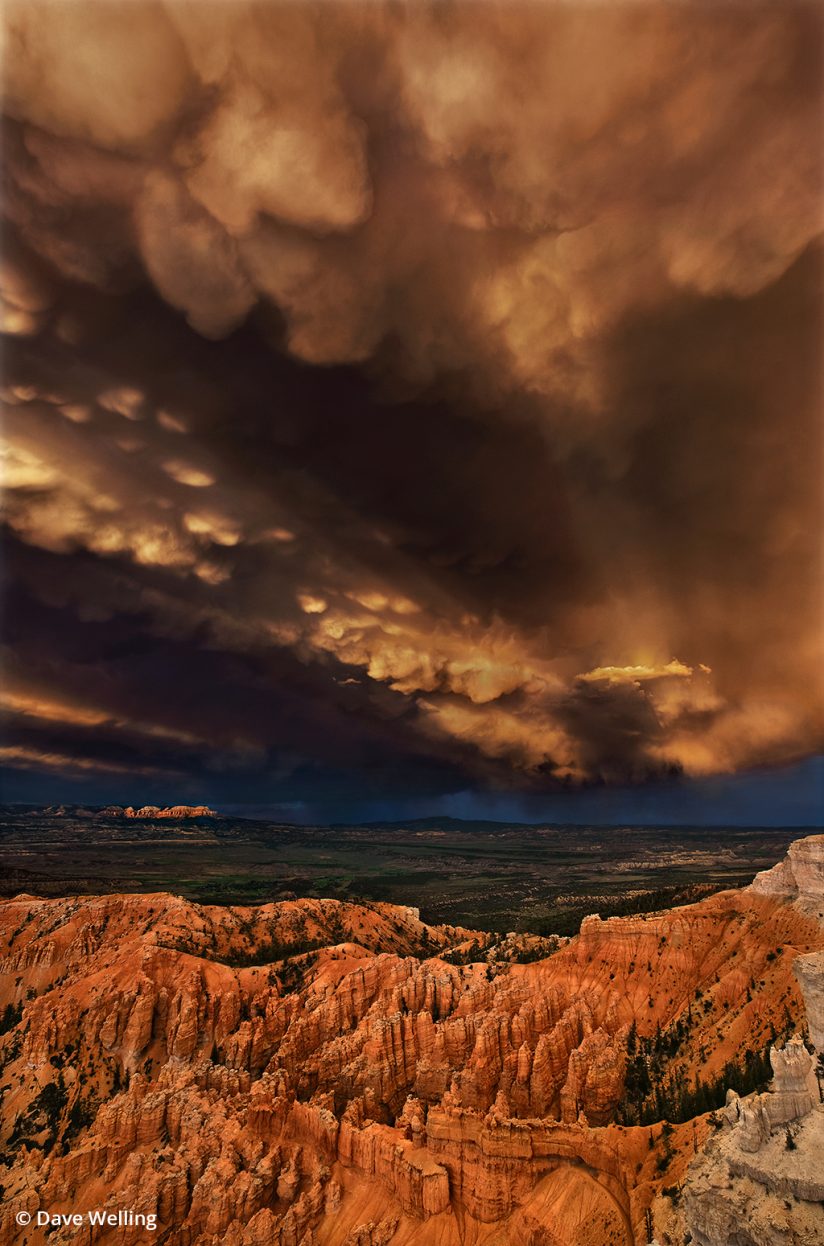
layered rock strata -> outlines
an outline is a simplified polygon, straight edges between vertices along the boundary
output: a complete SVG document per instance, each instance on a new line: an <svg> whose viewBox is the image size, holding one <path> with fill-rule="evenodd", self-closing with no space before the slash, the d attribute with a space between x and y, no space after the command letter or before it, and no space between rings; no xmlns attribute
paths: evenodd
<svg viewBox="0 0 824 1246"><path fill-rule="evenodd" d="M626 1246L645 1239L648 1209L664 1185L678 1182L709 1127L705 1118L678 1127L616 1125L624 1093L628 1035L680 1034L669 1068L680 1081L712 1080L741 1049L762 1049L770 1033L802 1019L802 1002L792 960L824 950L822 926L788 896L756 891L722 893L693 906L640 917L584 921L580 935L536 963L456 963L483 940L471 931L423 924L416 909L307 900L248 908L201 907L167 895L44 900L23 896L2 905L2 1048L3 1242L40 1243L43 1230L17 1228L15 1213L125 1207L159 1217L157 1233L129 1231L128 1241L198 1246L431 1246ZM102 1227L93 1242L122 1243L122 1230ZM49 1243L73 1242L73 1230L56 1228ZM785 1090L797 1099L808 1082Z"/></svg>
<svg viewBox="0 0 824 1246"><path fill-rule="evenodd" d="M720 1121L721 1133L711 1139L689 1170L684 1186L684 1229L698 1246L786 1246L817 1246L824 1241L824 1077L822 1017L824 953L818 952L796 958L794 967L804 995L807 1039L796 1038L769 1052L774 1076L767 1091L742 1098L730 1090ZM822 875L808 872L804 909L821 902L815 895ZM794 882L783 898L797 904L800 894ZM790 857L810 863L810 853L791 852ZM776 877L786 879L786 873L777 875L770 871L769 892ZM824 837L815 837L818 844L824 843Z"/></svg>
<svg viewBox="0 0 824 1246"><path fill-rule="evenodd" d="M824 918L824 835L814 835L798 840L791 844L784 859L775 866L756 875L751 887L754 892L782 897L795 903L800 909L820 918Z"/></svg>
<svg viewBox="0 0 824 1246"><path fill-rule="evenodd" d="M812 1060L799 1042L787 1054L786 1065L781 1051L775 1052L775 1091L740 1100L732 1095L723 1116L722 1132L709 1143L701 1157L691 1166L684 1188L685 1224L696 1246L781 1246L788 1242L802 1246L818 1246L824 1239L824 1108L806 1087L812 1077Z"/></svg>

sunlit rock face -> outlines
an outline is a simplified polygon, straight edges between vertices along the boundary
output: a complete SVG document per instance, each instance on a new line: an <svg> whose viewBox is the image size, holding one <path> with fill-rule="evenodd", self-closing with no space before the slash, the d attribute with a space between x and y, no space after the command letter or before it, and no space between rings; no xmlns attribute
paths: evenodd
<svg viewBox="0 0 824 1246"><path fill-rule="evenodd" d="M774 895L790 899L803 909L824 919L824 835L813 835L791 844L785 859L769 870L759 872L752 884L752 890L761 894Z"/></svg>
<svg viewBox="0 0 824 1246"><path fill-rule="evenodd" d="M180 805L161 807L148 805L136 809L130 805L119 812L126 818L149 819L155 818L179 820L200 817L217 817L216 811L203 804L194 806Z"/></svg>
<svg viewBox="0 0 824 1246"><path fill-rule="evenodd" d="M38 1242L11 1221L18 1211L96 1207L101 1200L158 1215L164 1243L248 1246L260 1242L377 1245L396 1240L416 1246L549 1241L567 1246L630 1246L645 1230L648 1209L658 1226L669 1203L660 1190L676 1185L710 1129L706 1115L674 1125L621 1125L631 1053L682 1026L663 1073L679 1085L714 1080L742 1049L763 1050L771 1032L805 1020L789 947L810 958L824 951L822 925L783 898L748 891L721 893L692 906L639 917L585 921L581 933L543 960L519 964L530 938L507 937L509 953L465 964L478 932L424 924L415 908L304 899L250 908L200 906L165 894L52 900L21 896L2 905L3 1071L4 1241ZM773 1104L790 1127L816 1118L807 1052L796 1042L775 1055ZM755 1109L743 1098L740 1116ZM52 1240L71 1241L60 1228Z"/></svg>

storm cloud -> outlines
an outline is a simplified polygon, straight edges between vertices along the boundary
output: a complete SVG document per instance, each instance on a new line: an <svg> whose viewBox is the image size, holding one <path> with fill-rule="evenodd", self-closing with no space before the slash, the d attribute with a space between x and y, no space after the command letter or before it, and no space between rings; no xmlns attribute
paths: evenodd
<svg viewBox="0 0 824 1246"><path fill-rule="evenodd" d="M121 783L123 792L201 793L255 801L364 788L378 794L504 788L544 790L736 771L801 758L822 748L821 419L822 35L820 10L808 5L216 4L86 3L6 5L3 277L6 568L4 761L12 770Z"/></svg>

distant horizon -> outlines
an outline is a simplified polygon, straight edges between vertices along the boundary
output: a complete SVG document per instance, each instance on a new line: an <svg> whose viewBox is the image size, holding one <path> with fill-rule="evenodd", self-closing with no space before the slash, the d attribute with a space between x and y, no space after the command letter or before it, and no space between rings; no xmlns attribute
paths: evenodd
<svg viewBox="0 0 824 1246"><path fill-rule="evenodd" d="M660 819L647 821L626 819L610 822L539 819L528 820L500 818L462 817L446 814L419 815L411 818L386 818L374 820L355 820L328 822L294 821L253 805L238 805L210 811L216 818L276 822L279 826L309 829L316 827L329 830L359 827L370 828L414 826L437 822L475 826L508 827L527 827L557 829L598 829L617 831L633 827L656 828L663 830L702 830L747 829L757 831L772 831L778 829L824 831L824 822L813 823L787 822L775 823L691 822L666 822ZM122 802L108 802L101 806L87 802L62 801L39 804L33 802L14 801L0 803L0 809L43 811L62 806L97 811L113 808L129 808ZM186 802L162 802L156 807L163 809Z"/></svg>
<svg viewBox="0 0 824 1246"><path fill-rule="evenodd" d="M40 782L40 791L3 795L5 805L44 807L58 804L91 806L208 805L223 815L273 820L285 825L320 826L379 824L447 817L466 822L486 821L501 824L619 827L623 825L677 827L775 827L824 829L824 757L816 756L794 765L736 775L715 776L699 780L683 779L637 787L589 788L551 794L537 793L458 791L437 796L347 799L244 801L221 798L219 794L185 791L161 794L155 789L127 797L99 787L66 793L64 782L59 792Z"/></svg>

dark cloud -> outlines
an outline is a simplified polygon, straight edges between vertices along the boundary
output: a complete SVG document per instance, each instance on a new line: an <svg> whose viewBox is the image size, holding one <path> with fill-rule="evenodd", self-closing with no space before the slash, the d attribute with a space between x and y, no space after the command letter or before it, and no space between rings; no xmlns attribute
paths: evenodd
<svg viewBox="0 0 824 1246"><path fill-rule="evenodd" d="M7 14L4 270L7 567L5 593L8 766L23 771L263 799L304 799L315 790L448 793L466 785L546 791L779 763L821 748L820 559L821 110L820 15L808 5L727 7L417 6L153 5L9 5Z"/></svg>

